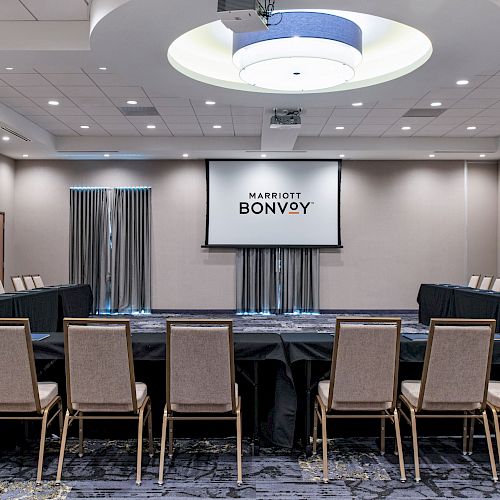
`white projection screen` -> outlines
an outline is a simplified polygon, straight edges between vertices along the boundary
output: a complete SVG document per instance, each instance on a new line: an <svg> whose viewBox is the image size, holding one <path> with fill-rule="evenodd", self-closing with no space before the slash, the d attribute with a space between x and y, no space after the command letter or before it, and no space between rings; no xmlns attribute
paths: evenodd
<svg viewBox="0 0 500 500"><path fill-rule="evenodd" d="M333 160L298 161L294 160L207 160L207 209L206 246L233 247L270 247L277 246L300 247L340 247L340 189L341 167L340 162Z"/></svg>

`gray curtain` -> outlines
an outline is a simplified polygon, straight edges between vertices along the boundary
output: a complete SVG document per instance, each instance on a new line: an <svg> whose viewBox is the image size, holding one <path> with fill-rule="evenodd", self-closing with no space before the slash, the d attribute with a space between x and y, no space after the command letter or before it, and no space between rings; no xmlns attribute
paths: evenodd
<svg viewBox="0 0 500 500"><path fill-rule="evenodd" d="M109 249L110 236L109 213L109 200L107 189L98 188L92 189L77 189L70 189L70 259L69 266L70 274L69 278L71 283L82 283L89 284L92 288L94 300L93 305L94 312L105 311L109 308Z"/></svg>
<svg viewBox="0 0 500 500"><path fill-rule="evenodd" d="M151 306L151 188L115 188L113 197L111 222L112 234L112 258L111 273L112 277L111 296L111 311L120 313L141 312L150 312Z"/></svg>
<svg viewBox="0 0 500 500"><path fill-rule="evenodd" d="M237 313L272 313L319 312L319 249L269 248L246 248L237 250Z"/></svg>

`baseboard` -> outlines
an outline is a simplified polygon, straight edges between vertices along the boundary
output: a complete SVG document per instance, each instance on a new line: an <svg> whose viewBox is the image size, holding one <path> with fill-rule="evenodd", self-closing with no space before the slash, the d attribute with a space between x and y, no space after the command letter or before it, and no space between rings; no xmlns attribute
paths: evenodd
<svg viewBox="0 0 500 500"><path fill-rule="evenodd" d="M319 314L395 314L417 314L419 310L415 309L320 309ZM236 309L152 309L151 313L154 314L236 314Z"/></svg>

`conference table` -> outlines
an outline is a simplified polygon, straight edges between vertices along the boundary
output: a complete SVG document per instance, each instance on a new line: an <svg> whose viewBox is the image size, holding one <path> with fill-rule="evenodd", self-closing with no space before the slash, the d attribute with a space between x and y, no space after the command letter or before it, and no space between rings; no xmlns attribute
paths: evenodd
<svg viewBox="0 0 500 500"><path fill-rule="evenodd" d="M444 318L448 317L482 319L496 319L497 323L497 331L500 331L500 293L491 291L482 290L461 286L442 284L421 284L417 299L419 306L419 322L428 325L431 318Z"/></svg>
<svg viewBox="0 0 500 500"><path fill-rule="evenodd" d="M63 317L88 317L92 312L92 293L90 285L60 285L27 291L23 291L0 295L0 317L7 318L17 317L29 318L32 332L50 332L63 331Z"/></svg>

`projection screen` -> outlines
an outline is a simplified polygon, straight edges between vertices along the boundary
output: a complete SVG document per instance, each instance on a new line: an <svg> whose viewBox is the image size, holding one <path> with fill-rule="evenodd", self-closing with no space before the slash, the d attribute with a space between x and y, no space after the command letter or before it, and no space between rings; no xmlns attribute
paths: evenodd
<svg viewBox="0 0 500 500"><path fill-rule="evenodd" d="M341 168L340 162L333 160L300 161L296 160L207 160L207 221L205 245L220 247L272 247L276 246L303 247L340 247L340 190Z"/></svg>

